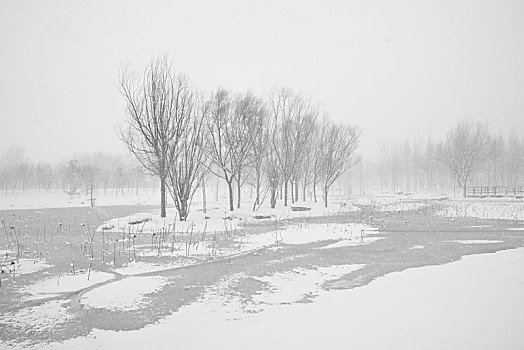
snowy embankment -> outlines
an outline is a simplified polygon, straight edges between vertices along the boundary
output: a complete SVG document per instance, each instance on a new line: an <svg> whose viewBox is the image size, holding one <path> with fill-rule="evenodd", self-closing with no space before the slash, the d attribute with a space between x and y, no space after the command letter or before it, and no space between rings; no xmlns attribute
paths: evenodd
<svg viewBox="0 0 524 350"><path fill-rule="evenodd" d="M211 289L209 296L183 308L158 323L139 330L122 332L95 330L87 337L81 337L64 342L37 346L37 348L68 349L112 349L115 343L125 348L161 347L218 348L239 349L345 348L370 349L399 348L406 349L522 349L524 337L521 327L524 322L524 281L521 274L524 263L524 248L495 253L469 256L459 261L443 265L411 269L382 277L365 286L349 290L328 291L318 288L313 302L274 306L257 313L243 312L241 302L208 302L214 295ZM287 280L289 274L284 277L276 275L267 279L276 288L286 285L296 287ZM284 300L297 300L298 293L287 293L293 297L276 298L276 302ZM342 274L335 272L327 278L336 278ZM270 303L271 299L264 294L260 297ZM295 278L299 279L303 276L298 273Z"/></svg>
<svg viewBox="0 0 524 350"><path fill-rule="evenodd" d="M309 203L301 205L311 209L306 211L293 211L292 207L263 208L255 213L246 206L234 212L229 212L219 205L209 207L206 213L199 211L193 211L185 222L178 221L176 209L169 209L165 218L161 218L157 212L137 213L129 216L111 219L98 227L96 232L104 232L108 234L120 233L130 257L137 257L132 261L113 271L125 275L131 275L166 270L205 262L209 259L226 258L244 254L266 247L284 244L304 244L328 240L344 241L339 246L350 246L370 243L378 238L365 238L375 228L359 224L294 224L279 230L280 219L299 218L310 218L358 210L347 203L335 203L325 208L319 203ZM259 234L248 234L244 228L246 224L261 222L274 229L268 232ZM146 257L170 258L161 263L137 261ZM142 244L135 244L135 237L142 237ZM150 243L144 244L143 237L147 237Z"/></svg>
<svg viewBox="0 0 524 350"><path fill-rule="evenodd" d="M468 217L484 219L519 220L524 220L524 201L520 200L500 199L488 199L474 199L452 200L445 201L446 208L440 211L438 215L452 218L461 217Z"/></svg>
<svg viewBox="0 0 524 350"><path fill-rule="evenodd" d="M397 212L421 210L427 208L433 203L444 200L448 196L435 194L406 194L408 195L401 194L397 195L393 194L387 195L380 195L357 195L351 198L351 203L355 205L362 205L369 206L372 211L387 212Z"/></svg>
<svg viewBox="0 0 524 350"><path fill-rule="evenodd" d="M361 224L339 224L330 223L326 224L305 224L289 225L283 229L271 231L259 234L246 234L240 232L229 240L225 246L221 246L213 239L199 241L197 247L194 243L188 253L186 249L188 246L184 243L173 244L171 249L166 249L160 254L149 245L135 246L135 253L137 257L154 256L174 258L161 263L156 263L140 261L133 261L125 264L121 267L113 270L117 273L124 275L135 275L143 273L154 272L203 263L212 256L213 259L226 258L249 253L264 248L285 245L307 244L325 241L329 242L336 241L321 248L328 249L369 244L384 237L374 237L373 234L377 233L376 228ZM149 220L150 227L157 227L154 220ZM203 233L194 231L194 237L200 237ZM143 233L148 229L144 226Z"/></svg>

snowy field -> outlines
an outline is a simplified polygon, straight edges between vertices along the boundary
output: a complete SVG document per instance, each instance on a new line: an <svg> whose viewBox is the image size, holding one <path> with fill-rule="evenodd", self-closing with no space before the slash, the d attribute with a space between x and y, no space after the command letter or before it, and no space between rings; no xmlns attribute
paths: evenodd
<svg viewBox="0 0 524 350"><path fill-rule="evenodd" d="M8 192L8 195L0 194L0 210L29 209L57 208L78 207L90 207L90 198L82 191L77 195L71 196L63 191L57 190L44 191L29 190L25 191L15 191L14 193ZM120 193L116 195L114 189L109 189L104 196L102 189L95 197L97 206L126 205L157 205L159 196L158 190L154 192L150 189L139 189L139 194L126 192L124 196Z"/></svg>
<svg viewBox="0 0 524 350"><path fill-rule="evenodd" d="M270 308L258 313L246 313L234 309L235 303L222 304L205 300L189 305L158 323L136 331L122 332L95 330L89 335L64 342L34 347L45 349L111 349L115 346L132 349L151 347L222 348L237 349L285 349L340 348L373 349L395 348L410 349L523 349L524 333L520 330L524 320L524 280L521 275L524 264L524 248L491 254L468 256L458 262L409 270L388 275L366 286L350 290L319 291L313 303L293 303ZM259 297L272 303L297 299L302 291L294 291L311 282L289 285L287 276L275 275L267 280L285 295L272 298L273 292ZM298 271L297 280L309 273ZM322 276L322 271L316 271L317 277Z"/></svg>
<svg viewBox="0 0 524 350"><path fill-rule="evenodd" d="M178 222L175 209L169 207L167 218L160 218L157 207L82 208L75 210L57 196L55 201L33 202L37 211L2 211L0 250L2 258L2 301L0 346L42 349L74 349L159 346L201 348L338 348L350 346L356 348L491 348L520 349L524 342L515 328L523 322L524 303L516 297L524 292L524 248L510 249L524 246L524 227L520 222L520 202L485 200L452 200L439 196L359 196L346 200L333 200L326 209L321 203L299 202L291 206L272 209L265 205L253 213L247 200L241 209L230 214L224 204L208 203L207 212L201 211L201 203L195 203L187 222ZM309 209L304 211L293 211L294 205ZM48 210L49 203L64 209ZM484 219L507 219L496 221L478 221ZM24 241L20 244L9 236Z"/></svg>

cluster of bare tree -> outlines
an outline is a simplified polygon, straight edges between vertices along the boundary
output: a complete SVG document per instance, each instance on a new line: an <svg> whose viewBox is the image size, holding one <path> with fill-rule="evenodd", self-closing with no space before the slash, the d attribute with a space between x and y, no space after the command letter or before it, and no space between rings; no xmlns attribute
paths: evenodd
<svg viewBox="0 0 524 350"><path fill-rule="evenodd" d="M30 189L45 191L60 189L72 194L77 194L84 190L86 196L93 196L99 190L106 194L108 189L114 190L117 197L131 191L138 191L139 187L148 186L150 180L139 165L132 159L119 155L114 155L102 153L90 154L80 154L53 164L45 162L34 162L26 157L24 149L18 146L13 146L0 155L0 183L2 191L5 195L19 190L24 191Z"/></svg>
<svg viewBox="0 0 524 350"><path fill-rule="evenodd" d="M448 132L443 140L435 141L430 138L424 139L418 138L411 142L407 140L403 143L383 142L380 148L378 171L381 191L446 191L457 186L462 189L463 195L466 196L467 186L473 184L477 186L518 186L524 184L524 143L515 132L508 137L491 133L486 125L476 122L466 120L460 122Z"/></svg>
<svg viewBox="0 0 524 350"><path fill-rule="evenodd" d="M307 187L313 188L315 200L317 186L321 187L325 204L327 207L329 189L345 170L357 163L360 133L356 128L331 122L326 117L320 118L321 108L309 99L288 89L275 90L265 99L250 93L233 93L222 88L206 96L191 85L186 77L176 73L168 59L164 57L154 60L147 66L143 75L137 75L125 70L121 75L120 88L126 102L126 116L119 135L129 150L150 173L159 177L161 189L161 216L165 216L166 193L171 195L181 220L186 220L195 190L201 186L205 196L205 179L207 174L213 174L224 180L228 189L230 211L234 211L235 203L240 208L242 188L246 182L255 189L254 211L269 197L271 207L275 207L277 200L281 197L286 205L299 199L299 186L305 201Z"/></svg>

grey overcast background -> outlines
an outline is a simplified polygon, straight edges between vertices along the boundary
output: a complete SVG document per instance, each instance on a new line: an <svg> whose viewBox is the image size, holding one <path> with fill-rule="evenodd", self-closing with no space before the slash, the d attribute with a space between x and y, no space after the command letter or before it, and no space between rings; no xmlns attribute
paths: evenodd
<svg viewBox="0 0 524 350"><path fill-rule="evenodd" d="M363 129L362 152L367 158L375 158L380 140L431 135L438 139L461 118L472 118L487 122L493 131L506 133L524 126L524 1L482 1L478 0L422 1L89 1L12 1L0 0L0 116L1 120L0 153L15 144L24 146L28 157L37 160L57 160L77 152L103 151L123 153L124 149L115 132L115 126L122 118L124 101L117 89L119 69L124 65L141 71L152 57L169 53L179 71L185 72L196 85L209 92L220 86L240 91L250 89L263 95L273 87L286 86L311 96L322 104L333 120L348 120Z"/></svg>

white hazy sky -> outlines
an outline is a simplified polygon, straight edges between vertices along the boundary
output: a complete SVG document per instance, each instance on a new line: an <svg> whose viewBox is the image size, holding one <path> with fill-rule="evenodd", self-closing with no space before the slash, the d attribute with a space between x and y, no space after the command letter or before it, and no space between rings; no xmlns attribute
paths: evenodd
<svg viewBox="0 0 524 350"><path fill-rule="evenodd" d="M124 102L117 89L118 72L122 64L141 70L152 57L167 53L174 59L177 69L188 74L195 84L208 91L221 86L236 90L252 90L263 94L276 86L288 86L321 102L333 120L343 120L363 128L363 154L374 158L380 139L432 135L437 138L460 119L472 118L488 122L494 131L524 130L524 0L377 1L241 1L43 1L0 0L0 153L14 143L24 146L30 158L54 161L76 152L91 151L125 151L115 133L115 125L122 119Z"/></svg>

